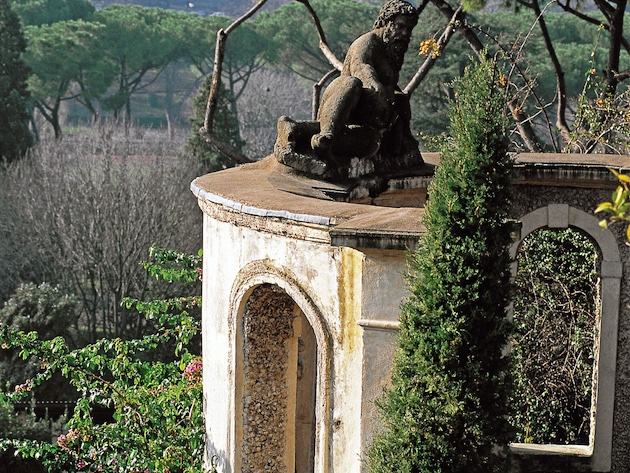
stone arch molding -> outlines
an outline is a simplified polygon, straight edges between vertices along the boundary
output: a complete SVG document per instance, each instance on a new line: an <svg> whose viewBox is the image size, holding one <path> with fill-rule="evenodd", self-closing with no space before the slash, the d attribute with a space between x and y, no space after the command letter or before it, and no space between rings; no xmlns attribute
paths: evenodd
<svg viewBox="0 0 630 473"><path fill-rule="evenodd" d="M300 309L313 329L317 345L316 403L315 410L316 423L315 442L315 460L314 471L323 472L328 472L329 456L328 451L332 384L331 380L332 364L332 338L326 322L321 312L312 299L288 268L276 266L272 260L265 259L251 262L241 269L233 282L230 296L229 317L228 321L231 334L230 346L232 367L231 372L235 374L238 381L239 376L236 372L237 366L237 326L241 323L247 300L256 287L265 284L273 284L284 290ZM232 432L232 454L235 459L237 445L236 432ZM235 406L239 399L234 398L231 405ZM237 389L232 389L235 397Z"/></svg>
<svg viewBox="0 0 630 473"><path fill-rule="evenodd" d="M559 229L565 229L570 227L579 228L588 234L596 243L602 254L603 262L621 264L620 253L616 239L610 230L599 227L599 220L592 215L578 209L571 207L567 204L550 204L545 207L539 208L529 213L520 219L521 225L520 236L511 249L511 256L514 258L521 242L531 233L540 228Z"/></svg>
<svg viewBox="0 0 630 473"><path fill-rule="evenodd" d="M599 226L599 220L590 214L565 204L549 204L527 214L520 219L522 225L519 237L511 247L510 253L513 261L522 241L531 233L541 228L556 229L566 229L570 227L580 229L592 238L600 252L602 260L600 269L601 287L601 314L599 348L596 365L597 380L592 411L591 440L586 452L582 450L550 446L537 446L532 448L519 444L514 447L524 453L588 454L591 458L590 467L592 471L601 472L610 471L611 463L614 401L618 327L621 284L623 266L617 241L612 232ZM517 269L515 261L513 268L514 276Z"/></svg>

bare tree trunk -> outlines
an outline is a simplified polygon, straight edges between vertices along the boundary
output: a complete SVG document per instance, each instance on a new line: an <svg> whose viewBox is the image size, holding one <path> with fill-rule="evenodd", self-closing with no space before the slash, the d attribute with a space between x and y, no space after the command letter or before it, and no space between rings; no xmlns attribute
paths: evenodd
<svg viewBox="0 0 630 473"><path fill-rule="evenodd" d="M569 127L566 120L567 101L566 92L566 83L562 67L558 58L549 33L544 16L537 1L530 3L536 15L537 21L540 27L547 51L553 67L556 78L557 110L556 125L565 142L571 141Z"/></svg>
<svg viewBox="0 0 630 473"><path fill-rule="evenodd" d="M605 81L608 95L613 96L616 92L617 87L619 83L617 76L619 72L621 44L623 36L624 17L627 3L627 0L618 0L615 4L616 6L610 24L610 42L608 60Z"/></svg>
<svg viewBox="0 0 630 473"><path fill-rule="evenodd" d="M59 108L60 104L57 100L54 106L50 107L43 103L36 100L35 104L35 108L37 108L45 119L50 123L53 128L55 137L59 141L62 137L62 129L60 124L59 113Z"/></svg>
<svg viewBox="0 0 630 473"><path fill-rule="evenodd" d="M515 99L508 102L508 106L515 122L520 135L530 152L537 153L543 151L542 147L539 142L536 136L533 132L533 128L529 124L528 118L524 113L522 109Z"/></svg>

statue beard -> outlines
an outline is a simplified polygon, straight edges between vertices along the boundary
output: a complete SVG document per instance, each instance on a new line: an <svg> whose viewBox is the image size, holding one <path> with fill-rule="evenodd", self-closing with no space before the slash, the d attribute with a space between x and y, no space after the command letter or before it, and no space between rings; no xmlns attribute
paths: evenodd
<svg viewBox="0 0 630 473"><path fill-rule="evenodd" d="M405 38L394 38L385 41L385 45L387 53L388 61L393 68L397 71L401 70L404 60L404 56L408 48L409 43L409 39Z"/></svg>
<svg viewBox="0 0 630 473"><path fill-rule="evenodd" d="M402 68L404 57L408 47L411 38L397 33L394 28L390 28L386 27L382 35L382 39L385 46L389 63L397 72Z"/></svg>

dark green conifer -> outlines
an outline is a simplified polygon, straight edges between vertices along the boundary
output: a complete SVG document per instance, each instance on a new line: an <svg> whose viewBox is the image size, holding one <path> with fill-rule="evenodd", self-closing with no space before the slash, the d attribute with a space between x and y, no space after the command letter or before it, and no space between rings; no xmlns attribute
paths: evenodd
<svg viewBox="0 0 630 473"><path fill-rule="evenodd" d="M21 157L33 143L33 137L29 129L29 115L28 101L30 96L27 87L27 82L29 70L23 61L21 56L26 48L26 41L23 34L19 18L12 10L8 0L0 0L0 163L13 161Z"/></svg>
<svg viewBox="0 0 630 473"><path fill-rule="evenodd" d="M194 116L191 120L192 131L186 147L186 151L202 162L205 171L212 172L232 167L236 165L230 158L210 147L198 132L204 123L207 102L212 80L211 73L204 80L194 101ZM244 144L240 136L238 120L232 109L233 102L232 95L229 89L222 87L219 96L219 104L214 125L216 134L226 143L240 152Z"/></svg>
<svg viewBox="0 0 630 473"><path fill-rule="evenodd" d="M370 472L443 473L488 473L501 471L505 466L509 431L507 403L510 383L509 363L503 352L511 332L511 324L506 318L506 308L510 300L510 260L508 249L511 242L511 226L509 222L511 161L508 157L505 113L505 78L494 61L484 59L480 64L468 68L462 78L455 83L456 101L451 110L451 139L443 151L440 164L430 187L425 219L426 232L421 239L419 248L410 259L409 281L411 296L403 307L397 353L392 374L392 383L379 404L385 425L368 452Z"/></svg>

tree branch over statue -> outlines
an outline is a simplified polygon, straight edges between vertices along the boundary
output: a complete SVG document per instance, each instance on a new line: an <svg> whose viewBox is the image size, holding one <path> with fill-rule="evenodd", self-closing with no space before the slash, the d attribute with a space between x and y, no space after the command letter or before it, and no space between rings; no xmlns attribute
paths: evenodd
<svg viewBox="0 0 630 473"><path fill-rule="evenodd" d="M217 108L221 77L223 59L229 34L250 18L265 4L267 0L261 0L255 6L224 30L218 30L215 51L215 61L212 84L208 98L204 125L200 130L200 134L209 145L228 155L235 162L240 164L250 162L251 160L222 141L213 131L214 116ZM344 63L338 59L329 47L323 28L316 12L308 0L296 0L306 7L315 25L319 39L319 48L336 71L343 71ZM323 140L316 140L314 151L321 157L325 155L334 161L330 154L330 146L325 146L331 133L327 131L328 137ZM419 12L427 5L427 0L417 9L407 2L400 0L390 0L385 4L407 5L408 11L413 13L415 26ZM429 60L425 64L421 72L406 89L410 92L415 89L432 65L433 61ZM397 107L409 108L402 103L407 102L409 94L399 89L395 95L393 89L386 93L392 95L391 100L396 94L396 101L400 103ZM319 105L319 93L326 81L322 80L314 88L315 93L314 102ZM440 46L444 47L452 34L449 26L441 39ZM400 62L392 76L395 81L389 87L397 87L398 73L403 60L401 55ZM387 111L380 106L381 110L390 115L389 119L395 122L400 112L392 115L392 111ZM403 54L407 47L411 32L411 27L406 34ZM405 139L417 150L417 142L410 140L410 133ZM378 121L382 118L381 113L371 114L367 116L374 116ZM378 90L368 84L367 89ZM402 111L403 115L410 115L409 111ZM376 102L383 102L383 96ZM327 175L331 173L324 172L319 174ZM408 118L404 118L403 122L408 122ZM419 150L415 155L419 158Z"/></svg>
<svg viewBox="0 0 630 473"><path fill-rule="evenodd" d="M213 132L214 117L217 109L223 63L228 36L243 23L249 19L266 4L268 0L260 0L257 4L235 21L226 29L220 29L217 33L213 74L206 110L204 126L198 131L210 146L225 154L236 163L241 164L253 161L217 137ZM341 69L342 64L330 49L327 43L323 29L316 13L308 0L296 0L306 7L314 22L320 39L319 46L325 56L337 70Z"/></svg>
<svg viewBox="0 0 630 473"><path fill-rule="evenodd" d="M527 0L519 0L518 3L533 14L533 24L540 28L540 33L556 86L554 96L545 99L535 88L536 84L520 70L517 87L523 95L507 98L517 136L521 137L521 146L531 152L540 152L549 149L556 151L565 150L575 152L614 151L603 141L609 136L615 138L624 134L611 128L601 137L591 130L599 129L615 117L613 111L592 105L593 99L585 99L599 113L593 113L590 122L573 120L570 114L581 114L570 109L570 94L565 73L566 65L552 34L554 30L547 23L548 12L546 7ZM605 19L600 20L572 5L570 1L558 3L562 9L587 26L599 24L608 38L606 63L597 66L601 71L600 88L594 91L598 100L614 100L619 97L618 86L630 77L630 72L620 69L620 53L630 51L630 45L621 28L626 10L619 5L600 1L594 3ZM479 58L486 46L483 35L490 36L481 26L475 26L467 21L467 12L477 10L486 4L484 0L465 0L454 6L444 0L424 0L415 8L418 15L424 12L425 6L430 3L446 18L447 23L439 39L434 35L434 44L441 55L456 31ZM229 34L258 12L268 2L261 0L244 15L218 34L215 51L214 85L209 95L205 124L201 130L201 135L213 147L228 155L234 163L252 162L251 158L228 146L214 130L213 126L219 90L223 56ZM343 70L343 64L334 53L327 39L323 25L315 9L313 0L295 0L307 10L315 25L320 50L335 72ZM410 82L399 91L409 98L424 79L437 61L436 55L430 54L418 68ZM320 107L320 96L329 80L323 78L313 87L313 116ZM318 50L314 48L307 51L308 61L301 61L309 67L313 67L313 60L321 60L312 54ZM332 160L334 166L343 166L335 156L324 156L323 162ZM324 176L328 172L313 171L313 166L307 166L307 173ZM321 150L327 146L324 139L323 147L316 143L317 157L322 158ZM522 59L519 53L512 58L514 65ZM547 111L552 108L556 109L553 115ZM501 45L504 51L511 49Z"/></svg>

